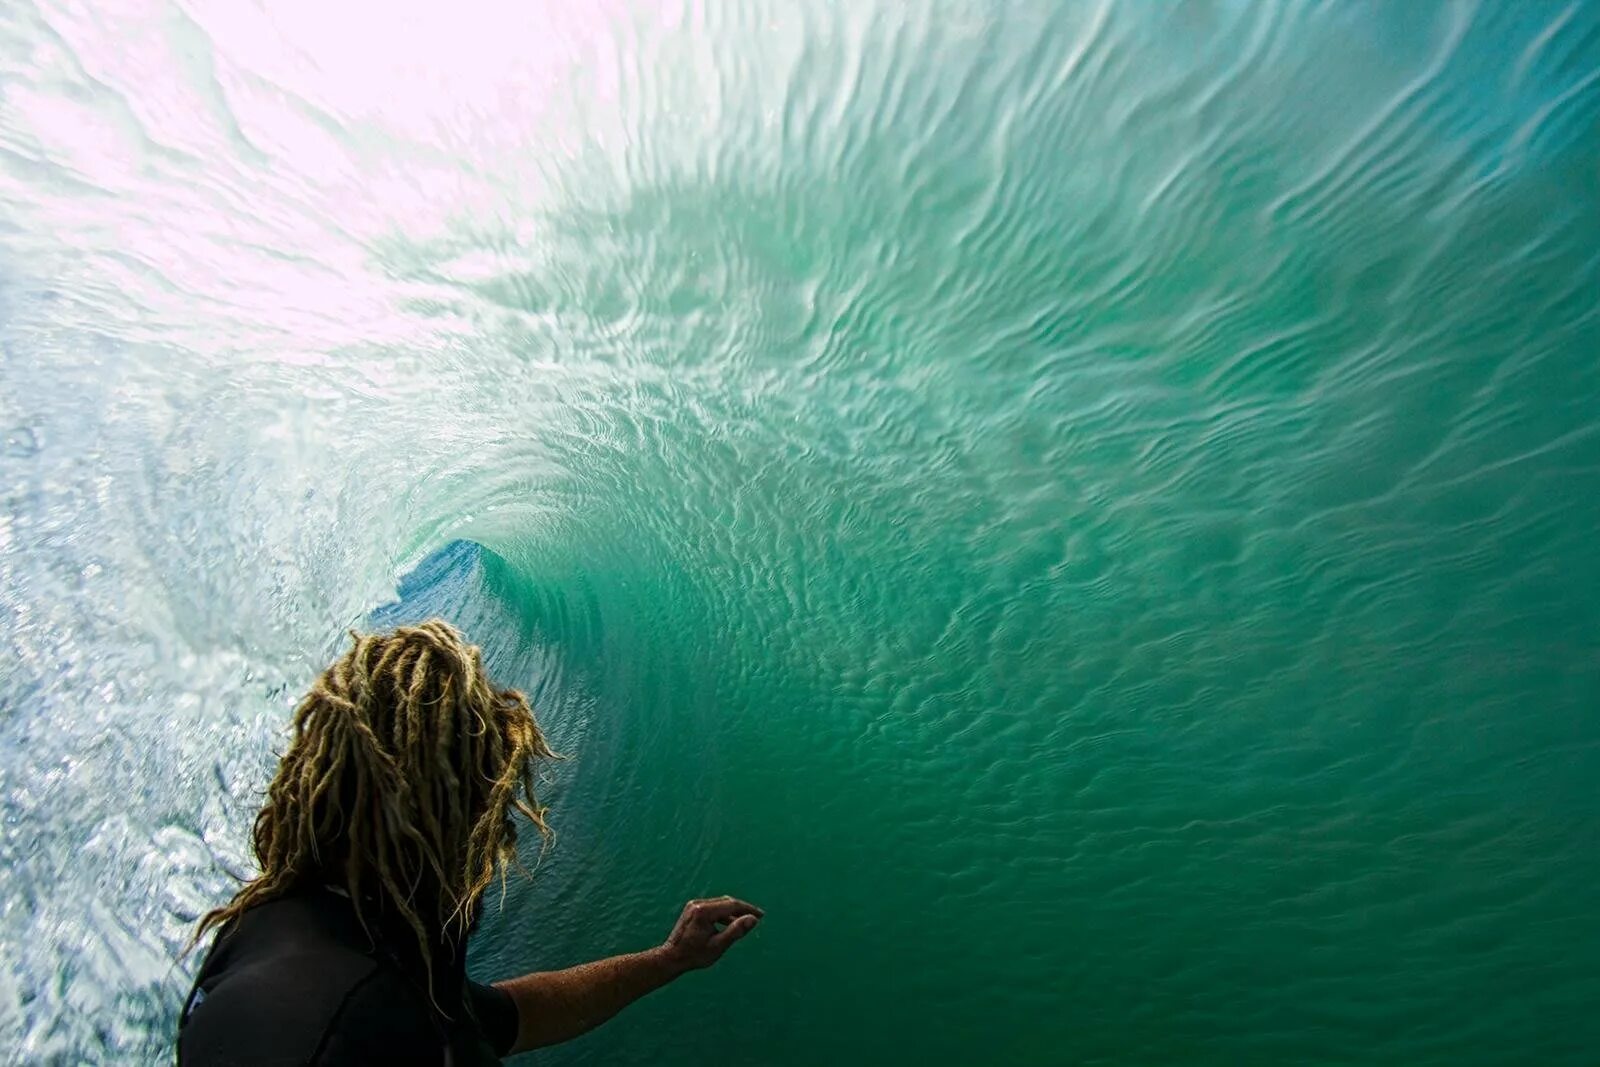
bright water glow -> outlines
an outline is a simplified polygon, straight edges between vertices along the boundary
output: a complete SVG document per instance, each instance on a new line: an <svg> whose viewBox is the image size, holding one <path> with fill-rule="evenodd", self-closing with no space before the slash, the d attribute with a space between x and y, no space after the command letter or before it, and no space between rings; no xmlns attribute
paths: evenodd
<svg viewBox="0 0 1600 1067"><path fill-rule="evenodd" d="M569 760L549 785L560 842L536 879L487 920L472 969L489 977L651 944L683 898L731 890L763 903L770 919L723 967L674 986L544 1064L1589 1063L1600 1040L1600 809L1600 34L1600 7L1584 2L461 3L10 0L0 16L0 1057L23 1063L159 1062L194 961L174 962L194 919L251 869L245 836L291 705L349 627L445 613L483 643L500 677L528 689Z"/></svg>

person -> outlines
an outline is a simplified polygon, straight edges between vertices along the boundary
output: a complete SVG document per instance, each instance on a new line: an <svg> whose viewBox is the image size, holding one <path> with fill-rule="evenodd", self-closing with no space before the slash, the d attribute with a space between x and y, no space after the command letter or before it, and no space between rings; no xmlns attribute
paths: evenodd
<svg viewBox="0 0 1600 1067"><path fill-rule="evenodd" d="M534 794L535 771L554 756L523 694L491 685L477 649L439 619L381 635L352 635L353 645L316 680L294 713L292 737L254 824L253 844L260 871L224 905L203 915L191 945L218 931L180 1015L176 1058L181 1067L376 1064L470 1067L501 1062L499 1057L571 1039L608 1020L634 1001L689 971L709 966L756 925L763 910L729 896L689 902L663 944L645 951L484 985L465 978L465 948L487 887L517 862L515 815L525 816L547 841L550 831Z"/></svg>

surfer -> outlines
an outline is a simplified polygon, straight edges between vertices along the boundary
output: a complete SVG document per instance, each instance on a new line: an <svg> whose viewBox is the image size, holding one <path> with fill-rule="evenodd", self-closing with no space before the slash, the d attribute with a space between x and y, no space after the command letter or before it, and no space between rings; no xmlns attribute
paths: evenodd
<svg viewBox="0 0 1600 1067"><path fill-rule="evenodd" d="M353 635L354 645L317 679L294 713L292 738L253 826L259 874L200 921L195 938L218 931L180 1015L177 1054L180 1066L393 1064L469 1067L578 1036L688 971L709 966L757 924L762 909L728 896L688 902L666 940L653 949L484 985L465 978L465 943L477 923L483 891L516 860L517 813L548 839L549 831L532 786L537 765L554 757L523 694L491 685L477 649L438 619L383 635Z"/></svg>

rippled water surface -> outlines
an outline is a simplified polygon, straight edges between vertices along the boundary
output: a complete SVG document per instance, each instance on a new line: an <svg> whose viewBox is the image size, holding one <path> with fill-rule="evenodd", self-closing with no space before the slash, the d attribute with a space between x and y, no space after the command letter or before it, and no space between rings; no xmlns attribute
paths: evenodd
<svg viewBox="0 0 1600 1067"><path fill-rule="evenodd" d="M488 919L472 967L486 978L652 944L685 897L730 890L765 904L770 919L718 969L683 981L542 1064L1592 1063L1600 1035L1600 315L1600 6L1586 2L439 4L365 10L304 2L7 0L0 25L0 1046L17 1063L144 1062L163 1058L192 961L173 963L194 918L250 869L245 835L290 707L349 626L444 612L485 644L502 679L529 689L569 760L549 787L561 840L538 874Z"/></svg>

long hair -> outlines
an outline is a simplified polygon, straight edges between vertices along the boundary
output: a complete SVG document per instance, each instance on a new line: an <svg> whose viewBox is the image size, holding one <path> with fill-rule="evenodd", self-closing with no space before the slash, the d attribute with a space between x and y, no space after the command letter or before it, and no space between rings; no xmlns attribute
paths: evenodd
<svg viewBox="0 0 1600 1067"><path fill-rule="evenodd" d="M347 892L367 930L366 906L399 916L415 935L432 986L434 939L463 940L488 883L517 859L513 810L527 816L547 842L551 834L533 792L537 762L554 758L523 693L493 687L483 669L480 650L445 621L433 619L389 634L357 634L350 649L318 677L294 713L292 738L254 824L254 850L261 871L226 903L201 918L192 943L251 908L307 884L337 884Z"/></svg>

